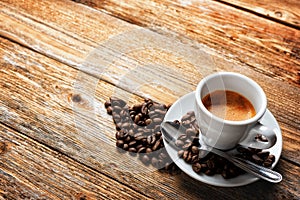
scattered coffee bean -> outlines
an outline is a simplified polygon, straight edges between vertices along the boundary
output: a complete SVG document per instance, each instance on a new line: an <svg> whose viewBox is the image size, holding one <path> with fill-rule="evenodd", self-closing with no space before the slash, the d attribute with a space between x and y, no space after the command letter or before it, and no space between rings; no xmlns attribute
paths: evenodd
<svg viewBox="0 0 300 200"><path fill-rule="evenodd" d="M117 131L115 135L116 140L116 146L121 149L129 152L133 156L139 154L139 160L146 165L152 164L155 168L166 170L171 173L178 173L179 169L172 161L169 157L165 149L163 149L162 135L160 131L160 124L162 121L166 112L171 105L158 104L149 99L144 99L143 103L136 104L132 106L127 106L126 102L120 99L112 97L104 103L106 109L108 114L112 115Z"/></svg>
<svg viewBox="0 0 300 200"><path fill-rule="evenodd" d="M192 164L193 170L197 173L203 173L209 176L216 174L221 174L224 179L233 178L245 172L228 161L224 158L219 156L212 153L208 153L205 151L199 151L199 135L198 126L193 112L189 112L182 117L181 121L173 121L176 123L185 127L186 129L185 134L178 136L178 137L175 143L177 147L182 148L178 152L178 157L183 159L187 163ZM237 150L239 153L237 156L247 159L257 164L262 165L267 167L271 167L272 163L275 161L275 157L269 155L269 152L251 148L238 147Z"/></svg>
<svg viewBox="0 0 300 200"><path fill-rule="evenodd" d="M112 115L117 130L115 136L116 140L116 146L121 149L127 151L133 156L140 155L139 158L146 166L150 164L159 169L165 170L172 174L176 173L180 173L180 169L174 164L163 147L162 134L160 131L160 125L170 105L159 104L154 102L150 99L144 99L143 103L134 105L128 107L124 101L117 98L110 98L110 100L105 102L104 105L108 114ZM210 176L217 174L221 174L224 179L233 178L245 172L234 165L225 159L217 155L203 151L199 151L199 128L195 118L194 112L188 112L182 117L181 121L177 120L173 121L179 126L182 125L187 129L185 134L180 135L177 139L176 144L181 150L178 151L178 157L184 159L187 163L192 164L193 170L197 173L203 173ZM238 153L236 156L246 159L266 167L271 167L275 160L274 155L270 155L269 151L263 151L258 149L239 147L237 149ZM266 138L261 135L257 135L256 139L265 142Z"/></svg>

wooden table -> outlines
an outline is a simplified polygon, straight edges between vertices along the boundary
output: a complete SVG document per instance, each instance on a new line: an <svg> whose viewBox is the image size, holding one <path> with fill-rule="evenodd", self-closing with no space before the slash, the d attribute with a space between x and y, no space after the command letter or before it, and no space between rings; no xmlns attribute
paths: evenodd
<svg viewBox="0 0 300 200"><path fill-rule="evenodd" d="M207 0L105 0L101 1L91 0L49 0L39 1L1 0L0 25L0 133L0 199L262 199L300 199L300 130L300 2L296 0L283 1L277 0L254 1L238 0L211 1ZM281 128L283 139L283 149L281 157L274 170L283 174L283 181L277 184L272 184L261 180L243 187L225 188L208 185L195 180L185 174L173 175L156 170L141 171L127 167L126 159L130 159L128 154L119 154L115 146L115 128L111 117L106 113L103 103L113 95L124 99L131 105L140 101L145 97L167 104L172 103L181 96L194 90L201 77L217 71L232 71L241 73L253 79L260 84L266 93L268 100L268 108L276 118Z"/></svg>

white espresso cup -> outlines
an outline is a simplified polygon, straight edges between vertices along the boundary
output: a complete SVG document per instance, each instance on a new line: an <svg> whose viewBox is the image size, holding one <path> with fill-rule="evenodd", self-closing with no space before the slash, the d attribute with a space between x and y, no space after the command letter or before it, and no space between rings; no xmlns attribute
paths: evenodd
<svg viewBox="0 0 300 200"><path fill-rule="evenodd" d="M239 144L245 146L262 149L270 148L275 143L276 137L275 132L259 122L265 113L267 108L267 101L265 93L257 83L251 79L241 74L230 72L221 72L212 74L202 79L199 83L196 90L195 95L196 102L195 103L195 114L200 130L200 136L202 141L206 144L215 148L226 150L233 148ZM202 101L205 96L219 90L224 91L231 91L239 94L246 98L253 106L256 114L252 117L248 119L239 121L234 121L226 120L211 113L205 106ZM256 139L256 134L261 134L267 138L267 143Z"/></svg>

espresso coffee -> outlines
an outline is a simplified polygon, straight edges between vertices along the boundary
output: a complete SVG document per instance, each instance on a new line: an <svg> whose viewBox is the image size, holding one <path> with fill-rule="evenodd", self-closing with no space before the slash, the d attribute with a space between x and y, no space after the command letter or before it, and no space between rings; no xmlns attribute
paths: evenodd
<svg viewBox="0 0 300 200"><path fill-rule="evenodd" d="M227 120L236 121L240 121L249 119L253 117L256 113L254 108L250 101L242 95L232 91L230 91L218 90L206 95L202 100L203 103L207 110L208 110L213 114L220 118Z"/></svg>

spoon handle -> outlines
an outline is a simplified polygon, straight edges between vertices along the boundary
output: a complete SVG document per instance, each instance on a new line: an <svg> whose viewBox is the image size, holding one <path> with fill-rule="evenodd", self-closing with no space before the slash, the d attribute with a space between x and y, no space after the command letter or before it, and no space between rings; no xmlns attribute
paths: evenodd
<svg viewBox="0 0 300 200"><path fill-rule="evenodd" d="M252 162L235 156L231 156L224 152L213 148L210 148L211 152L212 152L221 156L232 162L232 163L238 167L239 167L247 172L252 174L267 181L274 183L277 183L281 181L282 179L282 175L279 173L270 169L264 167L256 164ZM200 148L198 148L202 150L204 149Z"/></svg>

